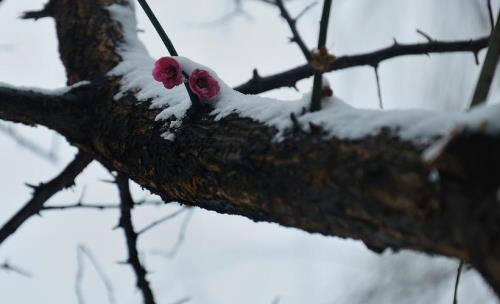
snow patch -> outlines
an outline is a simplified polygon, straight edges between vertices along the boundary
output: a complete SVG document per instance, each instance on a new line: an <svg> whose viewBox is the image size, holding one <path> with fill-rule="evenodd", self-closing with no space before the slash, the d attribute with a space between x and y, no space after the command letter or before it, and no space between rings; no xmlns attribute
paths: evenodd
<svg viewBox="0 0 500 304"><path fill-rule="evenodd" d="M92 83L89 81L81 81L72 85L60 88L54 89L45 89L36 87L20 86L16 86L6 83L0 82L0 87L4 88L20 90L27 91L29 91L42 94L51 95L56 95L60 96L65 94L69 92L70 90Z"/></svg>
<svg viewBox="0 0 500 304"><path fill-rule="evenodd" d="M496 134L500 132L500 105L482 106L466 113L452 112L440 112L424 110L366 110L353 108L336 97L323 98L322 110L313 113L305 111L309 106L311 95L306 93L300 100L286 101L252 95L245 95L233 90L209 68L182 57L177 57L182 69L189 75L196 68L208 70L219 82L221 89L220 93L210 101L215 109L211 113L217 121L232 114L252 119L277 129L276 140L281 140L285 131L293 127L291 113L295 114L298 122L303 129L309 131L311 123L321 127L327 135L345 139L356 139L380 133L385 128L394 136L419 143L430 142L459 128L468 128ZM170 120L169 130L162 137L168 140L175 140L174 132L182 123L183 118L191 105L188 94L182 85L168 91L159 83L153 80L151 73L154 62L141 42L137 39L135 14L132 6L114 5L108 7L114 19L122 24L125 40L119 51L123 61L110 74L122 77L122 91L115 97L118 98L130 92L136 92L136 98L140 101L150 101L152 108L164 109L157 115L156 120ZM424 158L431 158L440 150L438 145L425 153Z"/></svg>

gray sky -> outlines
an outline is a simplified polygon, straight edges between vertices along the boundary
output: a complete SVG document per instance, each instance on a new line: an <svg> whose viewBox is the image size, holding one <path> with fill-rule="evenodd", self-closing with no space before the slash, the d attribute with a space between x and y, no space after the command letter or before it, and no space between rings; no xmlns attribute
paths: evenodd
<svg viewBox="0 0 500 304"><path fill-rule="evenodd" d="M410 253L375 255L358 242L316 235L267 223L254 223L242 217L221 215L197 209L187 230L186 241L177 256L170 260L150 253L155 250L168 250L175 241L182 217L170 222L141 237L140 245L147 268L152 271L149 278L160 303L169 303L186 296L192 297L191 303L270 303L280 295L282 304L305 303L451 303L456 261ZM0 247L0 262L5 259L30 271L34 276L30 279L0 271L0 302L5 303L77 303L74 290L77 244L82 243L91 249L113 282L118 303L140 303L140 294L135 288L130 267L116 264L126 256L122 232L110 230L118 221L118 212L68 211L48 213L32 219ZM289 30L274 8L248 0L244 6L247 17L239 15L223 23L211 22L231 11L231 0L149 0L181 54L213 68L227 82L235 85L248 80L254 67L263 75L283 70L304 63L297 46L288 43ZM356 0L336 0L334 5L328 45L337 55L360 53L391 45L394 36L401 42L424 41L414 30L421 29L437 39L473 38L487 33L486 8L470 0ZM380 71L384 102L387 108L429 108L452 111L462 110L471 97L478 71L471 54L395 59L381 64ZM52 88L65 86L64 71L58 57L53 21L48 18L35 22L16 19L22 11L40 8L42 0L5 0L0 9L0 81L16 85ZM60 162L56 165L45 162L0 133L0 191L2 195L0 222L6 221L29 197L29 189L23 184L48 180L74 156L75 150L59 137ZM373 70L366 68L354 68L328 75L336 95L355 106L373 108L378 106ZM98 181L110 177L99 164L92 164L77 181L78 186L55 197L49 204L74 203L86 187L85 200L91 202L117 202L114 186ZM459 294L463 303L496 303L480 277L473 271L466 271L462 281ZM87 303L107 303L105 288L88 262L83 284ZM154 58L165 55L164 48L143 14L139 13L140 36ZM299 22L299 29L310 46L315 45L321 4L317 6ZM178 208L173 205L162 208L145 208L134 212L135 227L141 227L153 220ZM43 128L16 128L41 145L49 147L54 138L53 133ZM285 88L265 94L285 99L297 97L309 88L311 80L299 82L300 93ZM299 12L309 1L296 0L289 5L292 12ZM499 102L498 88L491 97L489 102ZM135 197L140 198L148 194L134 188ZM500 4L498 0L493 4L497 10ZM500 87L497 76L495 87Z"/></svg>

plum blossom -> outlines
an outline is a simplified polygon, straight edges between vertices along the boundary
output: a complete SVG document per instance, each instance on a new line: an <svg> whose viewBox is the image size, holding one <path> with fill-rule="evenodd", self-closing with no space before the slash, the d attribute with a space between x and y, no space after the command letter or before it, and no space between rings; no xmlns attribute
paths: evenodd
<svg viewBox="0 0 500 304"><path fill-rule="evenodd" d="M152 72L153 78L157 81L162 82L165 88L170 89L178 85L183 83L184 78L179 64L174 58L170 57L163 57L158 59L155 63L154 68Z"/></svg>
<svg viewBox="0 0 500 304"><path fill-rule="evenodd" d="M193 93L197 95L201 101L205 101L217 95L220 91L220 87L217 80L210 75L208 71L200 69L195 69L189 77L189 86Z"/></svg>

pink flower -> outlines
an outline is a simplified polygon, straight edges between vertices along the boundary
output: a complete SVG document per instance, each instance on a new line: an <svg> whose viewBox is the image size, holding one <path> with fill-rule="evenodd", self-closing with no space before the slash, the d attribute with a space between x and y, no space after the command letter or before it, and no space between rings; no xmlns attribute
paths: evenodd
<svg viewBox="0 0 500 304"><path fill-rule="evenodd" d="M219 93L220 89L219 85L216 79L215 79L205 70L195 69L189 77L189 85L192 91L199 97L200 101L204 101L211 98L215 96Z"/></svg>
<svg viewBox="0 0 500 304"><path fill-rule="evenodd" d="M174 58L170 57L163 57L158 59L155 63L154 68L152 72L153 78L157 81L162 82L166 89L170 89L182 83L184 78L179 64Z"/></svg>

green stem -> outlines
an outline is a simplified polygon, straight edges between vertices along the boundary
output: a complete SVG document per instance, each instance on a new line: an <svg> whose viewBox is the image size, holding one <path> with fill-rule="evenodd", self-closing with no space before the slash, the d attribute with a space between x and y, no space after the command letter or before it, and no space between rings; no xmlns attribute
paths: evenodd
<svg viewBox="0 0 500 304"><path fill-rule="evenodd" d="M471 104L471 108L485 102L488 96L491 86L497 65L498 65L500 53L500 10L499 12L496 24L491 34L488 47L487 52L480 74L474 93Z"/></svg>
<svg viewBox="0 0 500 304"><path fill-rule="evenodd" d="M167 49L171 56L178 56L178 54L173 44L164 30L153 12L147 3L146 0L138 0L139 3L149 19L160 37Z"/></svg>

